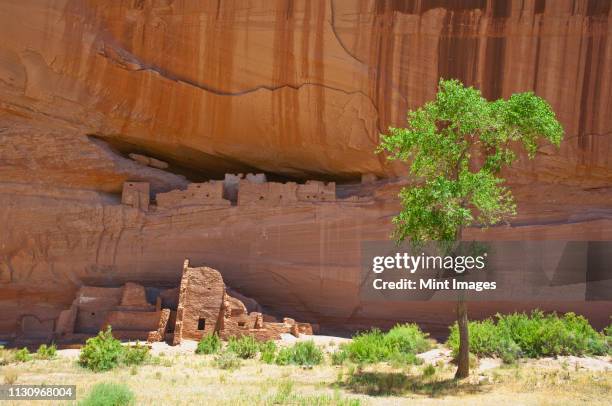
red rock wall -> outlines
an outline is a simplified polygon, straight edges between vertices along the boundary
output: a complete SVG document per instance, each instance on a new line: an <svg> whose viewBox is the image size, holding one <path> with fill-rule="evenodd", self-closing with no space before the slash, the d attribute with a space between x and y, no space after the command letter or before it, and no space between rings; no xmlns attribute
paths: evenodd
<svg viewBox="0 0 612 406"><path fill-rule="evenodd" d="M382 157L372 155L380 130L403 123L406 109L416 107L432 97L439 77L456 77L481 88L488 98L507 97L513 92L532 90L550 101L568 132L561 152L524 165L521 177L600 183L610 182L612 117L605 113L612 108L612 53L610 4L607 0L423 1L358 0L350 1L228 1L216 2L156 0L136 1L64 0L55 2L5 1L0 10L2 100L6 107L20 114L42 113L41 121L53 119L73 129L79 135L92 133L134 146L157 157L216 173L254 167L261 170L292 175L323 174L336 178L357 177L361 173L394 173L400 169L386 166ZM102 186L81 176L70 185Z"/></svg>
<svg viewBox="0 0 612 406"><path fill-rule="evenodd" d="M33 314L44 324L70 305L77 287L86 281L115 286L126 281L178 281L183 258L221 270L229 283L263 304L303 320L366 324L400 319L445 323L454 317L451 307L421 307L412 304L380 309L359 302L357 295L358 254L361 239L389 237L391 216L397 212L396 189L376 184L346 187L338 193L376 196L353 206L348 202L278 207L236 207L172 209L149 213L119 205L123 181L148 181L154 194L188 186L178 169L220 179L225 172L265 171L275 175L336 180L356 179L364 173L382 177L403 173L403 167L386 165L384 158L373 154L380 130L403 123L405 112L433 97L439 76L456 77L481 88L488 98L505 97L516 91L532 90L549 100L567 130L560 152L547 146L534 162L521 162L509 175L518 197L520 215L510 227L493 228L485 235L503 239L534 238L611 239L612 191L612 52L610 2L605 0L318 1L74 0L8 0L0 2L0 261L0 334L14 334L23 315ZM125 156L135 152L169 162L169 172L143 166ZM605 321L611 312L594 305L584 309ZM517 305L482 307L480 315Z"/></svg>

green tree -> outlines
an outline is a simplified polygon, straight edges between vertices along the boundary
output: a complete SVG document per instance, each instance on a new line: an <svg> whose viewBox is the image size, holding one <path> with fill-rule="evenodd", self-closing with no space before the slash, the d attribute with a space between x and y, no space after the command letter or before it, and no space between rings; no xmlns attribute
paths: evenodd
<svg viewBox="0 0 612 406"><path fill-rule="evenodd" d="M508 219L516 214L516 206L511 191L504 185L505 181L500 175L503 168L511 166L516 159L516 152L522 145L530 159L535 156L542 141L546 140L558 147L563 136L563 129L549 104L532 92L514 94L507 100L486 101L477 89L466 87L459 81L441 79L435 99L416 110L408 112L407 128L390 128L388 135L383 135L377 152L387 152L388 159L408 162L415 185L401 189L400 195L402 210L393 220L395 227L393 237L398 243L407 240L417 244L435 240L448 247L457 245L461 239L464 228L471 226L487 227ZM463 378L469 376L469 343L467 309L464 298L460 294L457 309L460 344L456 377Z"/></svg>

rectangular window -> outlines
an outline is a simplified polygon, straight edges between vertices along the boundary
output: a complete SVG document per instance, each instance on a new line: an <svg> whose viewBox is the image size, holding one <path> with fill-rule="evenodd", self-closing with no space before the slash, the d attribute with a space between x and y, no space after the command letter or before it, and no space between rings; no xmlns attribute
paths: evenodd
<svg viewBox="0 0 612 406"><path fill-rule="evenodd" d="M198 323L198 330L204 330L205 328L205 319L203 318L199 318Z"/></svg>

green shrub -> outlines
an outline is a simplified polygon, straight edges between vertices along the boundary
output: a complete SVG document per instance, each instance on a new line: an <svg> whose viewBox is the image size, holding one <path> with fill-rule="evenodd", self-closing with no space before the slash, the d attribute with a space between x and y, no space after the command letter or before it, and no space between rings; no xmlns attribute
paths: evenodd
<svg viewBox="0 0 612 406"><path fill-rule="evenodd" d="M497 356L507 363L515 361L519 357L537 358L546 356L569 355L602 355L608 353L610 348L604 335L595 331L585 318L572 313L568 313L560 317L554 313L546 315L539 310L535 310L529 315L525 313L515 313L507 315L496 315L496 321L489 319L481 321L474 321L469 323L470 338L470 351L479 356ZM456 324L452 326L447 344L456 356L459 346L459 334Z"/></svg>
<svg viewBox="0 0 612 406"><path fill-rule="evenodd" d="M407 353L395 351L390 354L388 361L392 366L396 367L400 367L407 364L416 365L420 365L423 361L419 358L413 353Z"/></svg>
<svg viewBox="0 0 612 406"><path fill-rule="evenodd" d="M141 345L140 343L136 343L135 345L124 347L120 358L120 363L127 365L141 365L150 358L149 349L146 345Z"/></svg>
<svg viewBox="0 0 612 406"><path fill-rule="evenodd" d="M25 362L29 361L33 358L32 357L30 353L26 347L16 351L14 355L14 359L19 362Z"/></svg>
<svg viewBox="0 0 612 406"><path fill-rule="evenodd" d="M88 396L79 404L82 406L123 406L132 405L135 403L134 399L134 395L127 385L114 383L99 383L94 385Z"/></svg>
<svg viewBox="0 0 612 406"><path fill-rule="evenodd" d="M430 364L427 364L424 368L422 372L424 378L432 377L436 373L436 369L434 365Z"/></svg>
<svg viewBox="0 0 612 406"><path fill-rule="evenodd" d="M261 361L265 363L270 364L274 363L276 357L277 347L275 341L269 340L260 345Z"/></svg>
<svg viewBox="0 0 612 406"><path fill-rule="evenodd" d="M521 356L522 352L520 347L509 337L499 332L497 326L490 318L481 322L469 322L470 342L470 351L482 357L493 357L497 356L507 363L512 363ZM453 325L448 341L453 352L453 356L457 356L459 343L459 331Z"/></svg>
<svg viewBox="0 0 612 406"><path fill-rule="evenodd" d="M277 355L275 362L279 365L288 365L290 364L306 366L319 365L323 360L323 352L315 345L313 341L305 341L303 342L296 342L293 346L282 348Z"/></svg>
<svg viewBox="0 0 612 406"><path fill-rule="evenodd" d="M342 347L340 347L340 349L336 351L331 354L331 360L333 365L341 365L345 363L348 360L349 356L348 352Z"/></svg>
<svg viewBox="0 0 612 406"><path fill-rule="evenodd" d="M373 363L387 361L387 362L415 364L420 362L416 356L417 353L423 352L431 348L431 344L426 333L422 332L416 324L404 324L402 325L397 325L388 332L384 333L377 329L357 334L350 343L341 346L341 352L346 352L346 355L334 355L338 359L349 359L354 362L361 363Z"/></svg>
<svg viewBox="0 0 612 406"><path fill-rule="evenodd" d="M431 348L431 344L426 333L423 333L417 324L399 324L395 326L385 335L384 340L388 345L401 353L405 353L416 354L427 351Z"/></svg>
<svg viewBox="0 0 612 406"><path fill-rule="evenodd" d="M239 357L243 359L247 359L255 357L259 350L259 343L253 337L249 336L242 336L237 338L235 337L231 337L228 343L227 350L234 353Z"/></svg>
<svg viewBox="0 0 612 406"><path fill-rule="evenodd" d="M211 334L203 337L198 343L196 350L196 354L215 354L220 350L221 346L221 340L217 334Z"/></svg>
<svg viewBox="0 0 612 406"><path fill-rule="evenodd" d="M106 331L100 331L96 337L90 338L86 341L86 345L82 347L79 359L80 365L97 372L111 369L116 367L121 360L123 352L123 348L120 342L112 336L111 326L109 326Z"/></svg>
<svg viewBox="0 0 612 406"><path fill-rule="evenodd" d="M51 359L55 357L57 353L57 348L56 346L53 342L52 344L48 346L45 344L40 345L37 351L37 357L40 359Z"/></svg>
<svg viewBox="0 0 612 406"><path fill-rule="evenodd" d="M346 350L351 361L359 363L372 363L389 360L391 356L391 350L384 341L384 333L377 329L370 330L371 331L360 333L353 337L352 341L345 346L343 346L343 350Z"/></svg>
<svg viewBox="0 0 612 406"><path fill-rule="evenodd" d="M224 351L215 357L214 362L215 366L221 369L228 370L232 370L236 369L240 367L242 362L236 353L229 351Z"/></svg>

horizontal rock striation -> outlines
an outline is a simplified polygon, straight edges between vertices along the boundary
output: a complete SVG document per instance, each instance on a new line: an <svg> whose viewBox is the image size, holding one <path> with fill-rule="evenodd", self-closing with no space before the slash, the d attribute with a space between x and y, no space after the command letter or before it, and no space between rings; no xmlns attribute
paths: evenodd
<svg viewBox="0 0 612 406"><path fill-rule="evenodd" d="M384 325L399 320L420 321L434 329L445 329L445 323L453 321L452 303L391 303L387 306L370 306L359 298L361 245L363 241L387 239L391 231L390 218L398 211L398 202L394 198L403 182L378 181L373 185L338 187L336 195L352 196L331 200L299 200L281 203L272 196L241 204L239 188L237 205L221 204L204 196L192 196L187 204L142 206L140 197L109 204L100 194L92 193L99 200L84 201L69 191L62 195L35 189L15 200L15 189L2 188L0 198L4 212L3 259L0 269L1 297L0 333L7 335L19 333L23 316L36 316L40 322L53 323L61 310L69 306L80 285L115 287L132 280L150 286L176 286L180 280L182 258L219 269L228 285L255 299L264 307L303 320L317 322L328 328L356 328L373 324ZM612 211L608 206L612 191L578 189L542 184L537 187L547 193L537 204L529 203L531 186L515 186L522 214L513 224L468 232L466 237L480 239L525 239L612 240ZM501 309L527 308L534 306L582 311L599 324L606 323L609 313L606 303L570 304L566 303L506 304L475 304L478 314L485 315ZM206 186L220 184L214 181L209 184L193 184L185 191L206 190ZM258 183L262 191L270 190L267 183ZM134 190L133 182L127 182L125 190ZM549 210L541 213L542 204Z"/></svg>
<svg viewBox="0 0 612 406"><path fill-rule="evenodd" d="M401 173L401 167L387 165L382 157L372 154L381 130L404 123L405 111L432 99L439 77L455 77L481 88L487 98L507 97L514 92L531 90L550 101L568 133L559 155L551 150L533 163L522 163L516 175L522 180L547 179L601 185L610 183L612 119L610 115L612 84L610 2L593 0L525 1L373 1L272 2L260 0L217 2L155 0L139 1L63 0L51 3L7 1L0 7L0 97L3 113L25 115L48 126L51 122L72 128L63 137L78 138L92 133L142 154L216 174L254 169L303 178L358 179L361 173L383 175ZM83 180L71 185L100 184ZM122 180L113 184L119 191Z"/></svg>

